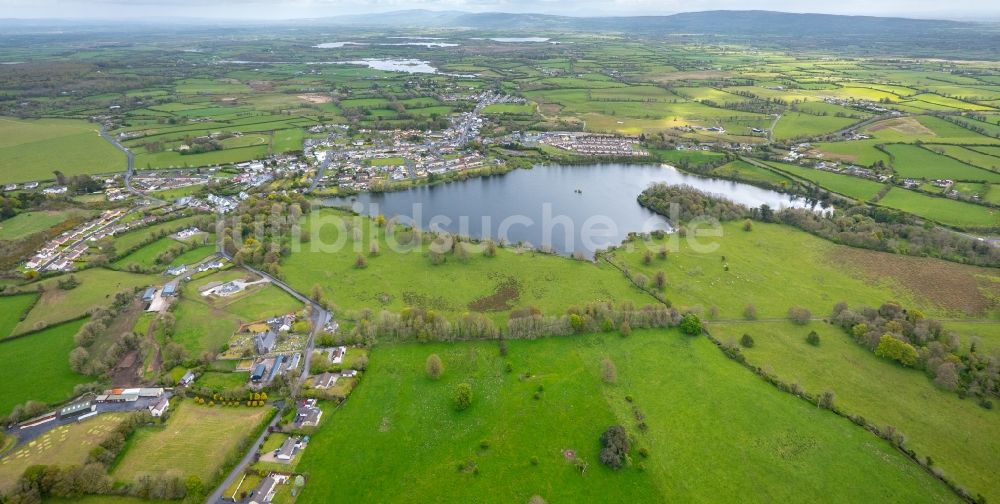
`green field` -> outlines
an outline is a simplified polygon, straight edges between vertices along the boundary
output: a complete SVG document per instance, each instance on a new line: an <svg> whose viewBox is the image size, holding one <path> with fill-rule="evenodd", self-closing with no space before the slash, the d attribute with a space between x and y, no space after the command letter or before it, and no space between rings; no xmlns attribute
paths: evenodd
<svg viewBox="0 0 1000 504"><path fill-rule="evenodd" d="M98 126L84 121L59 119L20 120L8 117L0 117L0 183L21 182L54 179L53 171L58 170L68 176L121 171L125 170L125 155L98 135Z"/></svg>
<svg viewBox="0 0 1000 504"><path fill-rule="evenodd" d="M616 251L612 260L652 279L658 270L666 273L666 287L663 294L677 306L693 307L706 313L715 305L718 319L741 319L747 304L754 304L760 318L784 318L792 305L811 309L816 317L827 312L837 301L848 300L858 304L878 305L891 298L921 307L927 313L960 314L970 306L979 306L1000 293L1000 284L994 283L1000 277L992 270L876 252L836 245L803 232L779 225L755 223L752 232L742 231L740 223L728 223L722 226L722 236L717 238L702 237L697 242L703 247L718 247L709 253L693 248L692 243L682 239L677 244L672 238L648 243L632 242L633 250ZM961 302L935 295L924 289L921 282L935 282L952 290L948 295L961 296ZM890 262L900 265L902 272L915 268L926 272L926 278L914 279L884 266ZM667 259L654 258L648 266L641 258L647 250L656 251L666 245L670 253ZM983 283L984 294L980 294L975 287L980 277L993 279ZM958 280L971 282L971 287L944 283ZM781 285L781 289L760 290L762 285Z"/></svg>
<svg viewBox="0 0 1000 504"><path fill-rule="evenodd" d="M802 179L815 183L832 192L853 198L861 201L865 201L873 197L882 189L883 185L875 181L857 177L783 163L770 162L769 165L779 170Z"/></svg>
<svg viewBox="0 0 1000 504"><path fill-rule="evenodd" d="M849 413L861 415L878 426L893 425L906 436L907 445L922 456L931 456L938 468L974 493L982 493L990 501L1000 498L1000 482L993 476L1000 465L1000 413L983 409L970 399L962 400L955 393L937 389L929 378L919 371L906 369L877 357L854 342L849 334L839 328L819 323L804 327L785 322L712 323L712 334L722 340L737 341L744 332L754 337L754 347L743 351L752 364L768 368L787 383L797 383L813 395L829 390L834 392L837 405ZM819 347L808 345L804 336L815 329L821 338Z"/></svg>
<svg viewBox="0 0 1000 504"><path fill-rule="evenodd" d="M177 303L173 313L177 319L176 330L173 340L185 348L193 357L205 352L216 352L226 345L241 323L245 323L300 310L303 305L276 286L270 285L250 287L246 292L225 298L206 298L200 295L199 288L210 282L224 282L229 280L246 278L248 274L239 268L214 274L193 281L183 286L181 299Z"/></svg>
<svg viewBox="0 0 1000 504"><path fill-rule="evenodd" d="M197 378L196 386L204 387L219 392L238 389L248 384L249 377L247 373L229 373L207 372Z"/></svg>
<svg viewBox="0 0 1000 504"><path fill-rule="evenodd" d="M773 388L727 359L705 338L688 338L675 331L640 331L626 339L610 334L509 342L509 357L499 357L494 343L376 346L364 384L354 392L350 401L319 429L298 468L325 484L307 485L300 502L328 502L335 497L346 501L409 502L415 496L435 502L523 502L536 493L551 502L610 501L624 502L651 501L720 502L747 499L766 501L923 502L955 501L947 489L882 441L845 420ZM620 423L636 438L632 466L615 473L598 463L599 435L608 425ZM472 384L475 398L470 409L456 413L450 403L451 391L459 381ZM432 381L424 376L424 359L431 353L441 354L445 370L442 380ZM602 385L600 361L606 356L618 365L617 385ZM568 449L589 466L583 474L564 456ZM637 430L632 407L643 410L648 431ZM650 450L648 460L637 453L639 447ZM510 362L514 372L504 373L505 362Z"/></svg>
<svg viewBox="0 0 1000 504"><path fill-rule="evenodd" d="M4 296L0 297L0 340L10 335L20 321L20 317L24 314L27 309L32 306L37 298L37 294L22 294L24 295Z"/></svg>
<svg viewBox="0 0 1000 504"><path fill-rule="evenodd" d="M93 212L79 209L56 211L38 211L21 213L9 219L0 221L0 240L14 240L46 230L71 218L84 218L90 216Z"/></svg>
<svg viewBox="0 0 1000 504"><path fill-rule="evenodd" d="M92 268L73 273L81 284L75 288L67 291L57 288L57 282L68 275L61 276L39 282L44 286L44 294L25 320L19 323L13 333L18 334L82 316L94 307L110 305L115 294L122 291L152 285L160 280L154 276L114 271L101 268ZM33 291L37 288L36 284L29 284L21 288L22 292Z"/></svg>
<svg viewBox="0 0 1000 504"><path fill-rule="evenodd" d="M962 202L941 197L930 196L900 188L895 187L878 202L882 205L901 210L948 225L964 228L970 227L975 228L980 227L984 228L1000 226L1000 210L993 209L971 203Z"/></svg>
<svg viewBox="0 0 1000 504"><path fill-rule="evenodd" d="M933 180L934 179L944 179L977 181L1000 182L1000 173L980 169L952 158L938 154L922 147L913 145L891 145L884 147L892 156L892 166L901 177Z"/></svg>
<svg viewBox="0 0 1000 504"><path fill-rule="evenodd" d="M0 368L0 416L8 415L15 406L30 400L53 403L69 399L75 385L92 381L95 379L71 371L69 364L69 354L76 345L73 337L85 321L81 320L48 328L43 331L5 342L0 342L0 355L6 360L6 365Z"/></svg>
<svg viewBox="0 0 1000 504"><path fill-rule="evenodd" d="M822 135L846 128L859 121L848 118L832 116L821 116L802 113L790 112L782 115L774 130L775 139L789 139Z"/></svg>
<svg viewBox="0 0 1000 504"><path fill-rule="evenodd" d="M192 475L197 476L204 482L212 481L219 473L226 458L260 423L269 411L267 407L250 408L246 407L199 406L189 401L171 401L172 415L164 427L139 430L130 441L128 449L116 465L112 477L122 481L134 481L143 474L159 475L174 474L186 477Z"/></svg>
<svg viewBox="0 0 1000 504"><path fill-rule="evenodd" d="M409 305L454 315L467 312L471 303L491 296L507 282L516 284L515 291L488 314L497 319L505 319L504 314L517 307L535 306L547 313L560 313L572 305L579 306L592 301L632 301L639 305L648 303L651 299L622 280L619 273L609 266L509 249L499 249L495 258L486 257L470 248L469 260L463 261L449 253L445 263L434 266L423 251L393 252L385 241L385 228L377 228L370 219L360 217L357 221L364 232L361 242L353 242L353 235L348 232L346 245L335 251L326 251L310 245L336 242L341 213L331 210L315 211L304 223L304 232L312 232L311 223L327 223L315 229L316 237L284 261L281 269L290 285L302 292L312 292L313 286L319 284L328 298L341 310L376 308L398 311ZM368 268L360 269L353 267L359 249L367 253L373 230L377 230L381 253L378 257L368 257Z"/></svg>

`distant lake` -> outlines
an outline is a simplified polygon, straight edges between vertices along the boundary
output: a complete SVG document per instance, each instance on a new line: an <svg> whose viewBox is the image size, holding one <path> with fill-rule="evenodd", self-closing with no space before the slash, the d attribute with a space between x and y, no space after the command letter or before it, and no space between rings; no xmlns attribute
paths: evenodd
<svg viewBox="0 0 1000 504"><path fill-rule="evenodd" d="M456 47L460 45L455 43L435 42L404 42L402 43L384 43L378 44L384 46L420 46L430 48L435 48Z"/></svg>
<svg viewBox="0 0 1000 504"><path fill-rule="evenodd" d="M318 44L311 47L323 49L340 48L351 45L356 46L368 45L365 43L354 42L346 41L341 42L331 42Z"/></svg>
<svg viewBox="0 0 1000 504"><path fill-rule="evenodd" d="M671 229L666 219L638 204L636 197L652 183L685 184L751 207L767 204L775 209L810 206L804 199L741 183L687 174L667 165L594 164L578 166L549 165L527 170L516 170L500 176L473 178L460 182L417 187L403 191L384 193L363 193L354 197L325 199L322 203L332 206L349 206L360 213L370 215L400 216L405 223L419 222L422 229L437 229L474 237L503 238L512 243L525 242L536 246L545 245L562 254L581 252L589 255L599 249L620 244L630 232L646 232Z"/></svg>
<svg viewBox="0 0 1000 504"><path fill-rule="evenodd" d="M550 40L550 38L544 37L496 37L492 38L488 38L488 40L499 42L511 43L522 42L546 42Z"/></svg>

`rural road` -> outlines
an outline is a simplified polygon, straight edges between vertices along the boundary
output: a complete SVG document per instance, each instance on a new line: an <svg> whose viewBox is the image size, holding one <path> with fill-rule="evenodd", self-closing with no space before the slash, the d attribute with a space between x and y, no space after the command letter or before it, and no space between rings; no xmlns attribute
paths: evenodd
<svg viewBox="0 0 1000 504"><path fill-rule="evenodd" d="M212 504L228 501L223 501L223 493L237 478L241 476L244 470L252 463L255 456L269 433L269 430L277 424L281 417L280 412L283 403L279 401L275 405L280 410L264 429L255 442L241 460L234 468L221 484L206 500L207 504Z"/></svg>
<svg viewBox="0 0 1000 504"><path fill-rule="evenodd" d="M304 361L302 373L299 378L300 383L309 377L311 362L311 356L315 347L315 337L332 317L332 313L278 279L266 273L245 265L240 266L266 279L288 293L295 298L311 307L312 321L312 329L303 352ZM269 429L265 430L241 461L206 501L210 504L221 502L222 492L238 478L246 468L263 442ZM222 245L223 233L217 231L217 246L218 254L228 260L232 261L232 256L226 253ZM268 427L274 426L281 417L277 414Z"/></svg>
<svg viewBox="0 0 1000 504"><path fill-rule="evenodd" d="M136 196L145 198L162 203L166 203L165 201L148 195L132 187L131 183L131 179L134 173L134 154L116 139L108 133L106 127L102 126L100 130L100 136L119 150L126 154L127 160L126 170L124 176L124 183L125 187L128 191Z"/></svg>

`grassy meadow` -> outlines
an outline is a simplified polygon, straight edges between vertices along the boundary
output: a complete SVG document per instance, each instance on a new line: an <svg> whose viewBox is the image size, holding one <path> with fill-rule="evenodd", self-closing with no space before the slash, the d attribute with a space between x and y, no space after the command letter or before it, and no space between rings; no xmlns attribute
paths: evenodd
<svg viewBox="0 0 1000 504"><path fill-rule="evenodd" d="M94 378L75 373L69 366L69 354L75 347L74 336L85 321L79 320L50 327L42 331L12 340L0 342L0 354L7 362L0 370L0 416L8 415L15 406L30 400L55 403L68 399L71 395L75 385L94 381Z"/></svg>
<svg viewBox="0 0 1000 504"><path fill-rule="evenodd" d="M62 171L66 176L125 171L125 155L99 136L97 125L79 120L49 119L24 120L0 116L0 183L20 182L55 179L53 171Z"/></svg>
<svg viewBox="0 0 1000 504"><path fill-rule="evenodd" d="M324 484L307 485L300 502L327 502L333 498L354 501L401 502L523 502L537 494L551 502L578 501L710 502L727 501L811 501L954 502L948 490L883 442L845 420L773 388L724 357L706 338L688 338L675 331L636 331L629 339L610 334L509 342L509 356L500 358L494 343L376 346L363 384L314 437L298 468ZM633 437L632 464L616 473L597 462L600 433L611 424L622 424ZM460 381L472 384L474 401L468 410L456 412L450 402L453 389ZM442 356L444 376L435 382L424 375L424 361L431 352ZM606 357L617 365L617 383L602 383L600 362ZM648 430L637 429L633 407L643 411ZM583 474L567 457L578 457L587 466ZM648 459L639 454L640 447L649 450Z"/></svg>
<svg viewBox="0 0 1000 504"><path fill-rule="evenodd" d="M203 481L210 481L217 476L225 459L250 433L263 419L270 409L265 407L254 408L246 407L199 406L190 401L177 401L171 403L171 417L163 427L140 429L129 441L127 449L115 466L112 476L120 481L132 481L144 474L158 475L177 474L186 477L192 475L197 476Z"/></svg>
<svg viewBox="0 0 1000 504"><path fill-rule="evenodd" d="M892 425L905 435L907 445L922 456L932 456L935 466L974 494L981 493L990 501L1000 498L1000 482L993 476L1000 464L1000 412L983 409L971 399L962 400L956 393L937 389L931 380L921 372L878 358L854 342L849 334L837 327L817 322L799 327L787 321L774 322L743 322L710 324L711 334L724 341L737 342L744 333L754 338L754 347L742 350L750 363L763 367L788 383L797 383L807 392L815 394L831 391L835 394L835 404L852 414L858 414L879 426ZM820 335L820 345L813 347L804 338L813 329Z"/></svg>
<svg viewBox="0 0 1000 504"><path fill-rule="evenodd" d="M468 259L463 261L453 253L446 254L444 264L433 265L426 253L426 244L419 249L393 253L386 241L386 228L376 226L371 219L360 217L354 220L362 231L361 239L355 242L353 233L338 228L344 214L333 210L319 210L324 225L312 230L310 223L322 220L314 216L305 218L303 230L315 236L283 261L281 270L289 284L301 292L311 293L314 285L320 285L326 297L340 310L383 309L398 311L409 305L455 316L479 307L499 321L513 308L535 306L548 313L560 313L570 306L579 306L592 301L632 301L639 305L651 302L650 298L624 281L616 270L605 265L507 248L498 248L496 257L486 257L469 244L462 244L469 249ZM334 244L342 231L345 245L337 250L325 251L319 246L320 242ZM379 256L369 257L370 242L377 238L380 250ZM354 264L359 253L366 257L367 267L358 269Z"/></svg>

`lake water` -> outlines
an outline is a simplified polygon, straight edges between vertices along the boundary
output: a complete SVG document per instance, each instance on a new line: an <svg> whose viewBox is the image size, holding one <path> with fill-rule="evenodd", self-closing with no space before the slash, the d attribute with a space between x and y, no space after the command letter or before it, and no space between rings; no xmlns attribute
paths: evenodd
<svg viewBox="0 0 1000 504"><path fill-rule="evenodd" d="M366 43L362 43L346 41L341 42L334 42L324 43L318 44L311 47L323 49L342 48L346 46L360 46L367 45Z"/></svg>
<svg viewBox="0 0 1000 504"><path fill-rule="evenodd" d="M526 42L545 42L550 40L550 38L542 37L496 37L492 38L487 39L489 40L499 42L509 43Z"/></svg>
<svg viewBox="0 0 1000 504"><path fill-rule="evenodd" d="M333 206L349 206L361 214L395 216L409 224L419 223L421 229L438 230L475 237L487 237L512 243L525 242L537 246L547 246L562 254L580 252L590 255L596 250L620 244L630 232L646 232L671 229L666 219L640 206L636 200L638 194L652 183L684 184L753 207L766 204L775 209L791 207L808 207L809 203L804 199L740 183L691 175L666 165L595 164L579 166L539 166L529 170L516 170L500 176L474 178L461 182L418 187L402 191L386 193L362 193L354 197L325 199L322 203Z"/></svg>

